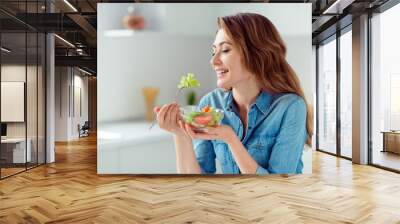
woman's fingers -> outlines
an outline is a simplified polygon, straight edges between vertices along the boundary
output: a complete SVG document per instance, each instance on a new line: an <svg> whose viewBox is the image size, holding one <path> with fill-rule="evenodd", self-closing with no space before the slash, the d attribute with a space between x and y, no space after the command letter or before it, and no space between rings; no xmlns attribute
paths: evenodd
<svg viewBox="0 0 400 224"><path fill-rule="evenodd" d="M178 123L181 130L183 130L183 131L187 136L191 137L187 131L185 127L185 123L181 120L178 120Z"/></svg>
<svg viewBox="0 0 400 224"><path fill-rule="evenodd" d="M173 111L173 106L174 105L170 104L168 110L167 110L165 119L167 124L170 126L171 126L172 115Z"/></svg>
<svg viewBox="0 0 400 224"><path fill-rule="evenodd" d="M161 119L163 116L165 112L166 105L163 105L159 110L159 112L157 114L157 119L160 124L162 121L162 119Z"/></svg>
<svg viewBox="0 0 400 224"><path fill-rule="evenodd" d="M180 128L181 128L186 131L182 121L179 120L178 123Z"/></svg>
<svg viewBox="0 0 400 224"><path fill-rule="evenodd" d="M170 114L169 120L170 124L174 126L175 128L177 125L177 119L179 107L178 106L175 102L173 105L172 103Z"/></svg>
<svg viewBox="0 0 400 224"><path fill-rule="evenodd" d="M176 103L173 103L162 106L157 115L157 119L160 127L168 131L172 131L173 133L178 127L179 111L179 107Z"/></svg>
<svg viewBox="0 0 400 224"><path fill-rule="evenodd" d="M186 133L186 131L183 125L183 122L179 120L177 122L180 128Z"/></svg>
<svg viewBox="0 0 400 224"><path fill-rule="evenodd" d="M175 121L177 125L181 119L180 108L178 104L176 104L176 112Z"/></svg>
<svg viewBox="0 0 400 224"><path fill-rule="evenodd" d="M216 129L212 127L207 127L209 128L206 128L204 132L211 135L217 135Z"/></svg>
<svg viewBox="0 0 400 224"><path fill-rule="evenodd" d="M180 111L178 107L177 113L175 118L175 122L178 124L179 124L180 120L181 122Z"/></svg>
<svg viewBox="0 0 400 224"><path fill-rule="evenodd" d="M154 106L153 112L157 114L160 110L162 108L160 106L156 106L155 108Z"/></svg>
<svg viewBox="0 0 400 224"><path fill-rule="evenodd" d="M194 133L191 128L189 124L185 123L184 122L184 126L185 130L192 139L194 139Z"/></svg>
<svg viewBox="0 0 400 224"><path fill-rule="evenodd" d="M195 138L199 139L212 140L216 139L217 135L212 133L204 132L194 132L195 134Z"/></svg>
<svg viewBox="0 0 400 224"><path fill-rule="evenodd" d="M212 133L204 133L194 132L192 128L189 124L185 123L185 129L189 136L193 139L198 139L211 140L216 139L217 135L218 134Z"/></svg>
<svg viewBox="0 0 400 224"><path fill-rule="evenodd" d="M171 124L171 118L172 114L171 113L173 109L173 105L171 104L169 104L167 110L166 109L165 121L166 123L170 128Z"/></svg>
<svg viewBox="0 0 400 224"><path fill-rule="evenodd" d="M168 106L170 105L165 105L161 107L160 111L157 115L157 119L160 126L160 127L164 127L165 123L165 119L166 113L168 109Z"/></svg>

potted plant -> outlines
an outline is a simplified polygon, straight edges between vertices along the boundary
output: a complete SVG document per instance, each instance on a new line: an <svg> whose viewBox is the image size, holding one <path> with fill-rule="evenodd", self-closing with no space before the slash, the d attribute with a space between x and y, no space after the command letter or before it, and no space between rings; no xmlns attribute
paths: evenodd
<svg viewBox="0 0 400 224"><path fill-rule="evenodd" d="M196 103L196 92L194 91L192 91L188 93L187 96L187 105L195 105Z"/></svg>

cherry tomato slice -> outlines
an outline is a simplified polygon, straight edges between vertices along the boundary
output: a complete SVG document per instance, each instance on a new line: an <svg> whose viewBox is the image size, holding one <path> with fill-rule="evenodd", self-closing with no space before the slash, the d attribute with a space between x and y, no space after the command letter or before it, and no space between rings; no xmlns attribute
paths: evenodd
<svg viewBox="0 0 400 224"><path fill-rule="evenodd" d="M211 121L212 121L213 118L212 115L198 115L200 116L196 116L194 119L194 122L201 125L206 125Z"/></svg>

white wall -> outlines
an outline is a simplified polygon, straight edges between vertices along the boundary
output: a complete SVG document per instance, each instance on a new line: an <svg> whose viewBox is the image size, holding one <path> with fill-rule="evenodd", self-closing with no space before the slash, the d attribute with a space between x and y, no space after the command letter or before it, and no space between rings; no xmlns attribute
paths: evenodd
<svg viewBox="0 0 400 224"><path fill-rule="evenodd" d="M56 67L55 88L55 141L68 141L79 137L78 128L77 129L78 124L83 125L88 119L88 80L87 76L83 76L83 73L76 69L69 67ZM79 113L79 109L75 106L79 104L77 96L77 90L81 89L81 98L82 113Z"/></svg>
<svg viewBox="0 0 400 224"><path fill-rule="evenodd" d="M24 114L25 90L25 82L5 82L1 81L1 104L0 108L5 108L1 110L1 122L25 122Z"/></svg>
<svg viewBox="0 0 400 224"><path fill-rule="evenodd" d="M68 95L69 75L65 75L69 72L67 67L56 67L55 70L55 141L66 141L68 138L68 127L67 123L68 111L68 105L69 107L68 100L69 96Z"/></svg>
<svg viewBox="0 0 400 224"><path fill-rule="evenodd" d="M85 121L88 121L88 104L89 106L88 99L88 76L81 76L84 74L80 72L76 70L75 69L74 81L75 91L74 93L75 105L74 107L75 113L73 113L72 127L73 127L72 131L72 135L75 137L79 137L78 129L76 128L78 124L83 125ZM80 99L78 98L78 94L77 90L80 90ZM79 107L81 107L80 110L82 111L79 111ZM79 106L79 100L81 101ZM78 72L78 74L75 73Z"/></svg>

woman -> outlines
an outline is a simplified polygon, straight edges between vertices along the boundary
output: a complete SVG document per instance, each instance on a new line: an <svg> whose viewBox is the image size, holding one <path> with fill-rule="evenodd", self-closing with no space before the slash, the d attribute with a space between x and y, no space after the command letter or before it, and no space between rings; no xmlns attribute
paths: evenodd
<svg viewBox="0 0 400 224"><path fill-rule="evenodd" d="M182 122L179 113L179 107L176 103L168 104L156 109L159 126L173 134L176 148L177 168L179 173L215 173L216 169L215 158L220 162L223 173L235 174L239 173L252 174L281 173L290 174L303 172L302 153L305 143L311 145L312 127L311 108L307 107L306 100L297 76L285 59L286 48L276 28L266 17L251 13L242 13L235 15L218 18L218 29L213 46L211 64L216 72L218 89L211 92L202 98L198 106L202 108L207 105L223 109L225 115L220 126L207 129L207 133L195 133L190 125Z"/></svg>

